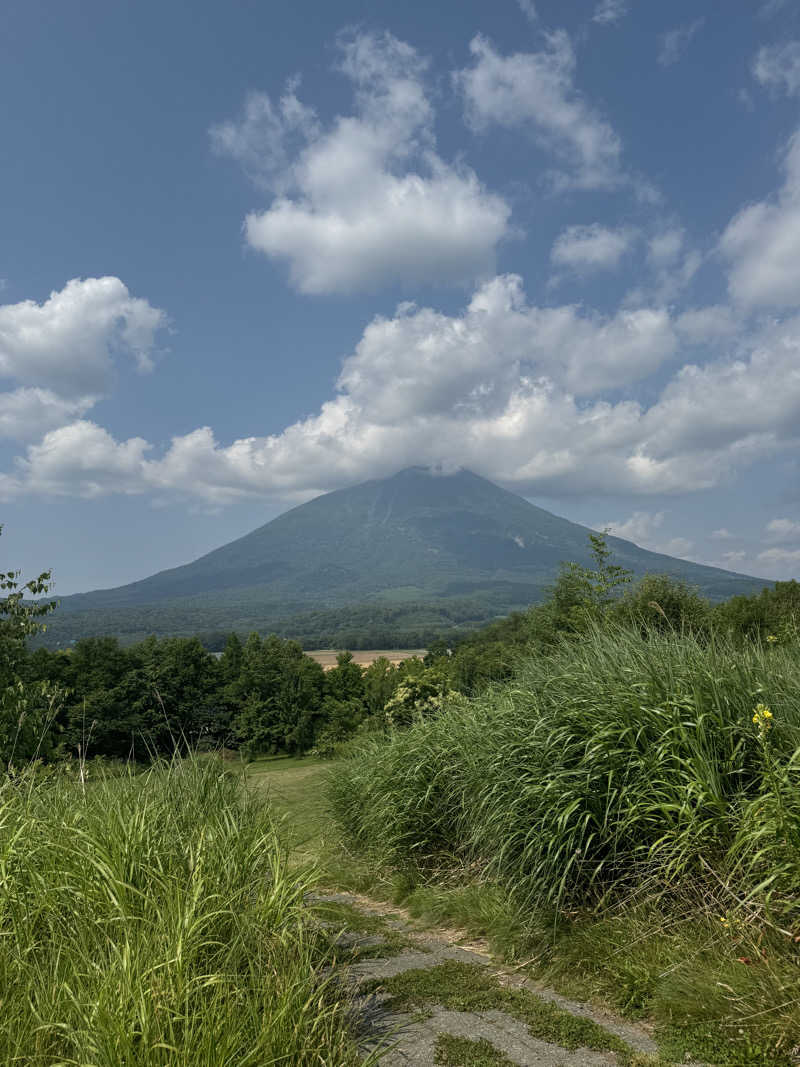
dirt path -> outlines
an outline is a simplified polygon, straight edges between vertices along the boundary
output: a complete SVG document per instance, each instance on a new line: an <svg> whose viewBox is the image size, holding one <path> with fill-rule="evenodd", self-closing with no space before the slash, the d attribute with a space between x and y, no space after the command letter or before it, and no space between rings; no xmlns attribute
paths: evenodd
<svg viewBox="0 0 800 1067"><path fill-rule="evenodd" d="M451 1067L499 1067L510 1064L531 1067L599 1067L656 1062L657 1047L646 1029L572 1001L510 970L498 967L480 945L456 943L452 931L421 930L399 912L351 893L314 894L312 905L344 956L346 979L352 985L361 1046L365 1059L378 1055L381 1067L430 1067L436 1063Z"/></svg>

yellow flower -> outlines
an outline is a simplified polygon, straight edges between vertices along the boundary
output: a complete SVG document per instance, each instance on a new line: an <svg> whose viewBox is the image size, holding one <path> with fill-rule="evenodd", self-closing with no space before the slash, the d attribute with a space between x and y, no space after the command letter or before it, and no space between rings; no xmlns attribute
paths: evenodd
<svg viewBox="0 0 800 1067"><path fill-rule="evenodd" d="M773 634L769 634L766 639L768 643L776 643L778 640L777 636Z"/></svg>
<svg viewBox="0 0 800 1067"><path fill-rule="evenodd" d="M771 710L764 703L759 703L754 710L752 721L758 727L761 737L771 728L773 716Z"/></svg>

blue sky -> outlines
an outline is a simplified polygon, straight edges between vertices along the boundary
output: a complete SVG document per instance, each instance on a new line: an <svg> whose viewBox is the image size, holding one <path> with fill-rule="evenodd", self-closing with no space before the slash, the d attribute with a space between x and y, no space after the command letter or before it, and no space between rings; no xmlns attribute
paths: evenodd
<svg viewBox="0 0 800 1067"><path fill-rule="evenodd" d="M215 3L11 0L0 45L1 139L0 344L0 490L5 564L31 571L52 566L60 594L117 584L193 558L314 495L417 463L468 467L560 514L672 554L773 578L800 572L800 11L791 1L649 4L630 0L464 2Z"/></svg>

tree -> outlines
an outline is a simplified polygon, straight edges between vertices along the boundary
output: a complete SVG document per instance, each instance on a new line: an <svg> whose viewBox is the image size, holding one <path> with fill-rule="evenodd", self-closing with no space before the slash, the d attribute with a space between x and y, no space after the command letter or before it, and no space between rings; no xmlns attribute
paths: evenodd
<svg viewBox="0 0 800 1067"><path fill-rule="evenodd" d="M550 610L557 630L582 629L591 618L596 618L617 600L619 588L631 583L632 572L610 562L613 553L606 543L607 530L602 534L589 533L590 553L595 565L593 569L574 562L562 563L560 573L555 585L551 590Z"/></svg>
<svg viewBox="0 0 800 1067"><path fill-rule="evenodd" d="M624 623L641 626L648 631L654 630L682 632L687 631L699 636L707 633L710 623L711 608L708 601L694 588L668 575L647 574L614 605L612 613Z"/></svg>
<svg viewBox="0 0 800 1067"><path fill-rule="evenodd" d="M24 583L20 581L20 571L0 572L0 590L6 595L0 598L0 758L9 770L16 763L52 754L54 748L53 729L63 693L48 681L32 681L26 677L26 640L44 628L41 620L57 606L55 601L33 600L49 592L52 582L51 571L46 571Z"/></svg>
<svg viewBox="0 0 800 1067"><path fill-rule="evenodd" d="M274 635L263 640L255 633L250 635L243 649L241 670L238 679L226 686L226 692L241 710L235 715L233 724L238 740L252 752L304 751L311 745L318 726L324 686L321 667L305 655L297 642L283 640Z"/></svg>
<svg viewBox="0 0 800 1067"><path fill-rule="evenodd" d="M436 667L430 667L420 674L407 677L399 685L385 707L386 722L390 727L405 726L417 720L431 717L438 714L446 703L453 703L464 699L460 694L449 688L446 680Z"/></svg>
<svg viewBox="0 0 800 1067"><path fill-rule="evenodd" d="M374 660L363 674L364 700L368 715L375 715L383 712L386 704L393 694L398 684L398 672L394 665L385 657L381 656Z"/></svg>

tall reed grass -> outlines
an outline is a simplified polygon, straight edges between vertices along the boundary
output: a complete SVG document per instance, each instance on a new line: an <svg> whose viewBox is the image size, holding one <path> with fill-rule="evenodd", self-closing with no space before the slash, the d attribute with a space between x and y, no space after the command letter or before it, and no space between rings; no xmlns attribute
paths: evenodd
<svg viewBox="0 0 800 1067"><path fill-rule="evenodd" d="M66 774L34 771L0 783L0 1063L33 1065L191 1065L197 1067L355 1063L344 1005L331 977L324 977L325 955L307 922L303 901L308 882L302 872L288 871L284 850L266 808L213 760L172 762L143 774L91 779L84 787Z"/></svg>
<svg viewBox="0 0 800 1067"><path fill-rule="evenodd" d="M795 1063L800 1039L800 653L797 647L732 647L673 633L648 635L605 626L590 631L522 664L513 682L363 747L334 768L329 787L333 809L350 839L395 883L408 907L448 918L509 947L570 996L601 997L627 1012L649 1015L656 1023L666 1057L740 1066Z"/></svg>
<svg viewBox="0 0 800 1067"><path fill-rule="evenodd" d="M795 910L800 881L800 663L795 649L696 642L690 635L654 633L647 639L626 629L605 626L560 644L552 653L525 661L513 682L395 734L387 742L371 741L337 770L330 786L334 810L349 835L390 863L445 864L468 863L501 880L528 900L545 899L566 907L602 901L624 894L644 880L660 891L705 878L723 882L739 900L755 894L782 912ZM771 709L767 726L751 721L758 705Z"/></svg>

